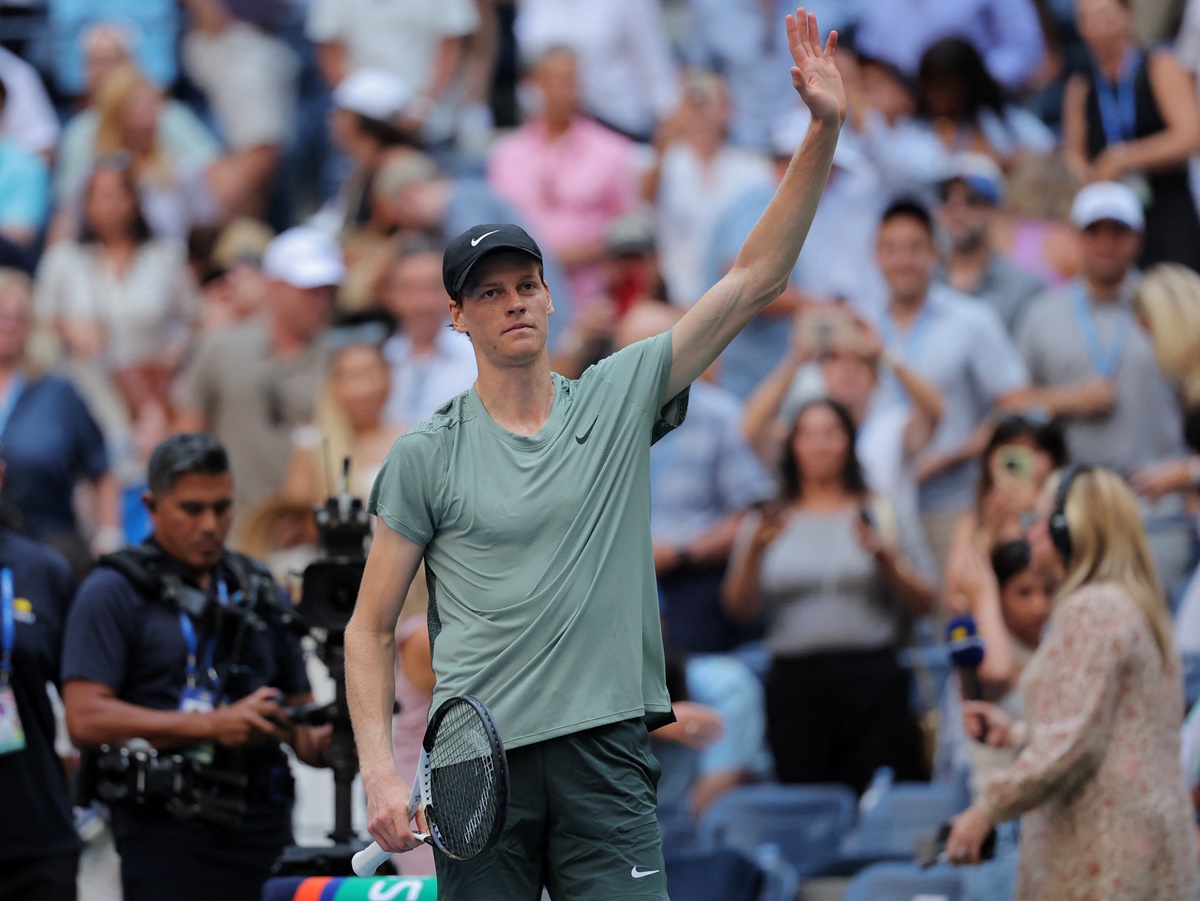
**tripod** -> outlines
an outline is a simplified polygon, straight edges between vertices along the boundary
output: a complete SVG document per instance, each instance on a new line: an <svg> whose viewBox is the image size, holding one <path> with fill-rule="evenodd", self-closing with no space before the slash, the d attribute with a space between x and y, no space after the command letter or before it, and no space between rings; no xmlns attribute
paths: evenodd
<svg viewBox="0 0 1200 901"><path fill-rule="evenodd" d="M359 769L346 696L345 671L345 650L342 632L329 632L318 644L320 657L336 686L335 700L329 704L304 708L292 720L310 725L332 724L331 759L334 781L334 828L328 835L334 844L327 846L288 846L273 868L273 876L352 876L351 858L367 843L352 826L352 787Z"/></svg>

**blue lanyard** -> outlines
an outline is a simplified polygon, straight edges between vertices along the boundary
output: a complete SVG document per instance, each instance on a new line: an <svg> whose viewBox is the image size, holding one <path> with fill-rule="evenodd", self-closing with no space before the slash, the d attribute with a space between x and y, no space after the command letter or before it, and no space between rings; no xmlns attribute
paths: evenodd
<svg viewBox="0 0 1200 901"><path fill-rule="evenodd" d="M12 666L12 655L15 644L15 623L14 610L15 604L12 572L10 568L6 567L0 569L0 608L2 608L2 654L0 654L0 687L7 687L10 681Z"/></svg>
<svg viewBox="0 0 1200 901"><path fill-rule="evenodd" d="M1109 379L1114 377L1119 367L1121 357L1130 335L1133 322L1132 315L1126 310L1121 309L1107 348L1102 347L1084 286L1081 282L1075 281L1072 286L1071 295L1073 309L1092 365L1102 378Z"/></svg>
<svg viewBox="0 0 1200 901"><path fill-rule="evenodd" d="M1134 48L1127 48L1122 57L1118 78L1115 82L1110 82L1096 66L1094 82L1098 107L1107 145L1112 145L1133 139L1136 135L1136 121L1137 109L1135 93L1135 79L1141 60L1141 53Z"/></svg>
<svg viewBox="0 0 1200 901"><path fill-rule="evenodd" d="M25 386L25 379L23 374L18 372L11 377L7 392L0 406L0 436L4 432Z"/></svg>
<svg viewBox="0 0 1200 901"><path fill-rule="evenodd" d="M187 688L195 688L197 684L198 666L198 643L196 631L189 615L181 609L179 615L180 630L187 649L186 678ZM214 661L216 640L214 635L206 644L205 659L204 665L209 685L217 692L220 687L220 679L215 670ZM217 593L219 602L224 606L229 602L228 589L223 579L217 582Z"/></svg>

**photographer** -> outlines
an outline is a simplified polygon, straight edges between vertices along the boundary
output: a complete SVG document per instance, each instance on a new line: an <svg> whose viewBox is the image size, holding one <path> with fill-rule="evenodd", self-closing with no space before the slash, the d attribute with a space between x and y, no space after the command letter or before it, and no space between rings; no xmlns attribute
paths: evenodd
<svg viewBox="0 0 1200 901"><path fill-rule="evenodd" d="M55 719L47 686L57 684L64 622L75 587L70 565L60 554L0 526L0 683L0 795L5 813L0 819L0 900L36 898L40 901L75 901L80 844L72 823L67 781L55 747ZM4 464L0 461L0 483L3 479Z"/></svg>
<svg viewBox="0 0 1200 901"><path fill-rule="evenodd" d="M257 899L272 864L291 839L292 780L281 742L290 742L302 761L317 764L323 756L322 736L307 727L291 727L283 706L310 700L299 642L285 627L278 588L260 564L223 547L231 523L233 486L225 448L206 434L181 434L165 440L150 456L146 503L155 529L142 546L106 557L82 585L67 621L63 659L64 701L69 732L76 745L95 752L96 793L111 804L126 901L161 898L234 901Z"/></svg>

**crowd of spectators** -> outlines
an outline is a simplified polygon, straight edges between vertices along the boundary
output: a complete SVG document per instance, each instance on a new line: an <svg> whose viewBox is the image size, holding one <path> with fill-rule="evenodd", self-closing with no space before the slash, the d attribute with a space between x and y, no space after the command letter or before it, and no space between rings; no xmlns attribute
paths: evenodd
<svg viewBox="0 0 1200 901"><path fill-rule="evenodd" d="M664 330L730 267L803 137L808 115L790 87L782 5L772 0L185 0L4 2L0 11L0 423L6 469L2 496L12 528L59 548L82 573L97 555L146 537L140 498L149 449L172 431L209 430L229 449L236 493L236 544L289 573L319 552L309 510L336 489L348 457L352 493L365 495L393 440L475 381L469 338L451 332L440 268L443 243L475 223L518 222L542 244L553 305L551 352L556 370L572 378L615 349ZM789 285L693 389L687 423L653 450L652 526L667 645L679 665L680 741L698 752L692 814L741 781L844 782L862 793L880 765L907 779L928 777L933 764L895 652L915 642L937 643L947 616L970 611L988 637L984 691L1019 710L1019 678L1051 613L1056 567L1027 533L1047 507L1051 474L1069 461L1112 467L1136 489L1181 649L1200 650L1200 581L1194 578L1200 462L1200 220L1190 166L1200 155L1200 2L1117 0L813 0L821 25L842 30L837 57L850 104L828 185ZM976 742L974 779L1004 763ZM412 696L427 690L420 666L402 666ZM411 621L402 646L425 634Z"/></svg>

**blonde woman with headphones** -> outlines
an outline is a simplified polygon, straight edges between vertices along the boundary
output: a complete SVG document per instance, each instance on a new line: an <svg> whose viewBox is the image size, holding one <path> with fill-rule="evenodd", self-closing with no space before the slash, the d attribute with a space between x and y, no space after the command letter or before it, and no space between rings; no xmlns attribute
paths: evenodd
<svg viewBox="0 0 1200 901"><path fill-rule="evenodd" d="M1048 527L1050 538L1063 560L1065 575L1047 633L1023 676L1026 721L1018 723L989 704L964 704L969 727L978 735L986 722L988 744L1022 748L1012 767L992 776L974 804L956 820L947 843L947 856L958 865L978 862L982 842L993 825L1023 815L1017 899L1195 901L1200 880L1190 809L1179 766L1179 733L1183 702L1179 660L1173 644L1170 617L1151 558L1135 495L1118 475L1102 468L1072 467L1061 477Z"/></svg>

